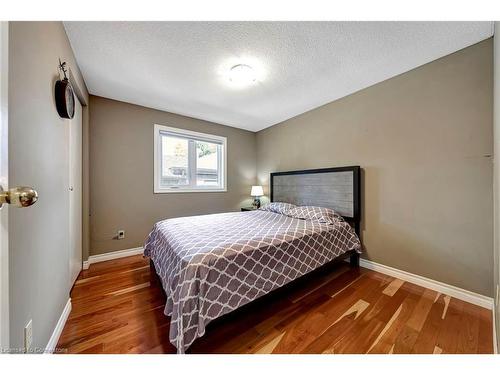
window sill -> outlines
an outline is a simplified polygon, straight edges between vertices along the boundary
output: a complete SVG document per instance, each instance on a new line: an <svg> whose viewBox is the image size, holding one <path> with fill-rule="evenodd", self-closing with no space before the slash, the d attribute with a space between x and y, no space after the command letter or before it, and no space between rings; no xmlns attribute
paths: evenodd
<svg viewBox="0 0 500 375"><path fill-rule="evenodd" d="M154 194L160 194L179 193L206 193L223 192L227 192L227 191L226 187L222 189L156 189L154 190Z"/></svg>

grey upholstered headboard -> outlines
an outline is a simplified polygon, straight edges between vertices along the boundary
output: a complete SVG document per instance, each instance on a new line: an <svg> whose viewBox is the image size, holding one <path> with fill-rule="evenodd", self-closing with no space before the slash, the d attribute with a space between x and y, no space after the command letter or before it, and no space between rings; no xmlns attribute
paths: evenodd
<svg viewBox="0 0 500 375"><path fill-rule="evenodd" d="M360 196L360 166L344 167L293 171L271 173L270 187L271 191L270 197L272 201L286 202L298 205L311 205L331 208L341 215L347 220L352 221L358 228L361 217Z"/></svg>

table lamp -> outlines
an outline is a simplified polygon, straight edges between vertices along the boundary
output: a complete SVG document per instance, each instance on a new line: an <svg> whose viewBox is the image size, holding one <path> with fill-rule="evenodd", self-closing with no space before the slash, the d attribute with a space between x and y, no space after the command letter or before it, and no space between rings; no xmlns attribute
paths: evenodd
<svg viewBox="0 0 500 375"><path fill-rule="evenodd" d="M254 199L252 206L256 209L260 208L261 202L260 204L260 199L259 197L264 195L262 186L252 186L251 191L251 196L255 198Z"/></svg>

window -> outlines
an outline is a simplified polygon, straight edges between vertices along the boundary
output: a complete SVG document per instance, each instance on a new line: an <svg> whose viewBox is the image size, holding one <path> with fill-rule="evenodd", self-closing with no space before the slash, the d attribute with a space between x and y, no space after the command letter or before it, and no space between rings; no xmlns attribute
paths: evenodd
<svg viewBox="0 0 500 375"><path fill-rule="evenodd" d="M226 138L218 136L194 132L155 124L154 131L154 141L155 145L154 156L154 193L182 192L203 192L226 191Z"/></svg>

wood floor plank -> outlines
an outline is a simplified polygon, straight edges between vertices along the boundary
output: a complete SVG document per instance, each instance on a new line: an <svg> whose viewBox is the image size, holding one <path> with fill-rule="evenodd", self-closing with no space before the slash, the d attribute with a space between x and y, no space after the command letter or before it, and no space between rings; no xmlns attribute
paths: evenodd
<svg viewBox="0 0 500 375"><path fill-rule="evenodd" d="M274 338L268 343L255 352L257 354L269 354L273 352L276 347L282 339L286 332L283 332Z"/></svg>
<svg viewBox="0 0 500 375"><path fill-rule="evenodd" d="M408 321L407 324L409 327L418 332L421 330L427 318L428 314L432 307L437 294L438 293L429 289L425 290L416 307L412 315Z"/></svg>
<svg viewBox="0 0 500 375"><path fill-rule="evenodd" d="M253 302L232 313L209 324L205 335L194 342L187 353L430 353L493 353L491 311L370 270L352 268L340 263L337 267ZM59 353L175 353L176 349L169 341L169 318L164 315L165 300L163 292L156 284L150 284L149 261L139 255L90 265L89 269L81 272L71 294L73 307L58 343Z"/></svg>
<svg viewBox="0 0 500 375"><path fill-rule="evenodd" d="M379 294L384 286L377 280L375 283L368 273L351 285L321 305L298 317L293 321L289 321L278 328L287 332L274 351L274 353L297 353L306 347L319 336L321 335L341 317L349 309L360 300L370 300Z"/></svg>
<svg viewBox="0 0 500 375"><path fill-rule="evenodd" d="M339 267L339 269L321 276L317 278L313 278L310 282L302 286L295 291L291 291L291 292L288 298L294 303L298 302L305 297L321 289L326 285L330 283L335 279L339 277L343 273L347 272L351 269L347 267Z"/></svg>
<svg viewBox="0 0 500 375"><path fill-rule="evenodd" d="M494 339L492 333L492 311L485 309L480 309L479 313L480 315L478 345L477 354L488 354L493 353L493 341Z"/></svg>
<svg viewBox="0 0 500 375"><path fill-rule="evenodd" d="M357 327L356 331L357 335L346 336L333 347L333 353L338 354L362 354L366 353L372 344L383 329L385 325L384 323L376 318L372 318L365 323Z"/></svg>
<svg viewBox="0 0 500 375"><path fill-rule="evenodd" d="M392 354L406 354L411 353L415 343L418 337L419 332L409 326L405 324L396 338L391 351Z"/></svg>
<svg viewBox="0 0 500 375"><path fill-rule="evenodd" d="M278 331L274 329L269 331L264 334L258 334L249 340L243 343L233 352L244 354L253 354L259 351L268 344L279 336L283 334L283 332Z"/></svg>
<svg viewBox="0 0 500 375"><path fill-rule="evenodd" d="M367 352L368 353L372 352L373 348L377 345L384 336L393 326L393 325L397 320L403 308L403 304L401 304L394 314L392 316L390 320L386 324L383 328L382 330L373 342L369 348Z"/></svg>
<svg viewBox="0 0 500 375"><path fill-rule="evenodd" d="M414 309L417 303L415 299L407 297L393 315L382 331L372 344L367 353L376 354L387 354L394 351L394 344L401 332Z"/></svg>
<svg viewBox="0 0 500 375"><path fill-rule="evenodd" d="M338 342L350 331L354 325L356 313L352 313L352 314L344 316L344 317L331 326L320 335L316 339L310 343L303 349L302 353L310 354L323 353L333 353L333 349Z"/></svg>
<svg viewBox="0 0 500 375"><path fill-rule="evenodd" d="M322 352L332 353L336 353L344 351L349 352L353 352L349 347L350 344L356 345L358 338L350 332L360 332L367 324L367 316L371 314L376 315L375 311L380 311L380 301L383 297L382 292L392 280L385 277L381 278L372 272L365 275L365 279L372 283L371 288L359 287L363 284L357 283L353 285L358 291L358 296L362 298L364 308L361 312L353 310L353 306L360 305L358 300L341 315L342 319L338 319L325 332L321 334L319 338L314 340L313 343L304 349L307 352L318 349ZM325 340L323 336L330 341Z"/></svg>
<svg viewBox="0 0 500 375"><path fill-rule="evenodd" d="M459 300L451 297L445 318L443 319L443 323L440 327L438 337L435 345L442 349L443 354L452 354L456 353L458 337L461 333L463 328L460 325L462 315L465 302Z"/></svg>
<svg viewBox="0 0 500 375"><path fill-rule="evenodd" d="M442 349L437 346L435 346L433 350L433 354L442 354Z"/></svg>
<svg viewBox="0 0 500 375"><path fill-rule="evenodd" d="M477 353L478 349L479 328L480 324L480 318L479 307L469 304L464 304L464 306L460 320L460 326L461 328L460 333L458 336L456 353L458 354Z"/></svg>
<svg viewBox="0 0 500 375"><path fill-rule="evenodd" d="M394 279L383 291L382 293L387 295L389 296L393 296L402 285L403 285L404 281L399 279Z"/></svg>
<svg viewBox="0 0 500 375"><path fill-rule="evenodd" d="M443 324L445 313L448 307L449 299L446 295L439 294L436 297L427 316L426 320L420 331L412 351L414 353L427 354L431 354L435 351L437 339L441 325Z"/></svg>
<svg viewBox="0 0 500 375"><path fill-rule="evenodd" d="M373 296L370 300L370 307L365 315L357 322L351 330L358 333L355 335L346 335L335 345L334 349L335 353L343 353L356 354L368 352L375 342L380 336L387 325L400 308L402 303L409 293L407 289L399 288L404 284L400 282L392 297L383 292L387 287L377 296Z"/></svg>

